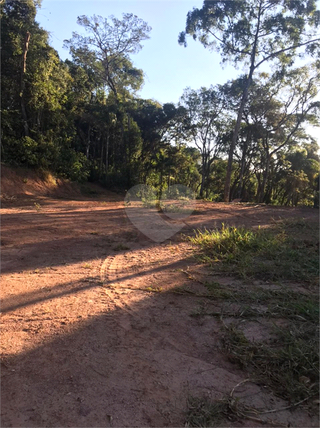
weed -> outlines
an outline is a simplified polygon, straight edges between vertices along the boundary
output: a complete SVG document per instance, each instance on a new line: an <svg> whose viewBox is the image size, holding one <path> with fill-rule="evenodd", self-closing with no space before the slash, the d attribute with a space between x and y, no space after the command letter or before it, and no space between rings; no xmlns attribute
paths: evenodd
<svg viewBox="0 0 320 428"><path fill-rule="evenodd" d="M319 391L319 359L318 350L319 344L318 329L315 325L308 323L291 323L290 326L285 328L275 327L276 338L268 343L250 342L233 324L229 326L224 326L224 334L222 340L223 345L231 361L239 364L241 368L245 368L262 382L272 388L273 393L292 402L317 395Z"/></svg>
<svg viewBox="0 0 320 428"><path fill-rule="evenodd" d="M41 211L42 208L40 204L35 202L34 201L34 206L37 212Z"/></svg>
<svg viewBox="0 0 320 428"><path fill-rule="evenodd" d="M263 411L257 409L242 402L240 398L233 395L236 388L246 382L250 381L250 379L246 379L234 387L230 394L225 394L220 400L211 400L206 397L200 398L190 397L188 400L188 408L185 426L188 427L215 427L228 426L230 425L230 421L241 423L243 426L243 420L247 419L255 422L259 424L259 426L263 425L286 428L289 425L285 425L271 419L261 418L260 415L276 412L282 410L287 410L295 407L305 400L299 402L280 409L275 409Z"/></svg>
<svg viewBox="0 0 320 428"><path fill-rule="evenodd" d="M82 268L87 269L91 269L92 267L93 266L89 263L85 263L82 267Z"/></svg>
<svg viewBox="0 0 320 428"><path fill-rule="evenodd" d="M228 290L220 285L220 283L216 282L209 282L211 283L206 282L204 284L208 291L208 296L209 298L220 299L233 299L235 295L233 291L232 290Z"/></svg>
<svg viewBox="0 0 320 428"><path fill-rule="evenodd" d="M8 201L15 201L17 199L16 196L10 196L4 193L0 195L1 200Z"/></svg>
<svg viewBox="0 0 320 428"><path fill-rule="evenodd" d="M319 274L319 245L314 239L315 231L312 227L308 229L310 239L306 239L306 223L302 220L295 222L278 224L269 230L261 229L256 231L244 228L231 227L223 225L221 230L216 229L211 231L197 231L194 237L190 237L191 242L197 245L200 249L198 256L204 262L215 266L215 269L231 273L243 278L257 278L265 280L289 279L314 282ZM300 232L303 228L303 232L300 237L295 231Z"/></svg>
<svg viewBox="0 0 320 428"><path fill-rule="evenodd" d="M153 208L157 210L158 211L162 210L161 209L160 205L160 201L156 199L152 200L153 199L146 199L142 198L142 202L144 207L147 208Z"/></svg>
<svg viewBox="0 0 320 428"><path fill-rule="evenodd" d="M163 291L162 287L158 286L150 285L152 286L148 286L145 290L151 292L161 292Z"/></svg>
<svg viewBox="0 0 320 428"><path fill-rule="evenodd" d="M229 411L227 402L223 401L211 401L199 398L191 397L188 401L188 409L185 427L218 427L228 416Z"/></svg>
<svg viewBox="0 0 320 428"><path fill-rule="evenodd" d="M168 204L163 203L162 205L161 203L161 211L165 213L172 213L187 214L191 214L193 210L189 207L182 204L179 205L174 203Z"/></svg>

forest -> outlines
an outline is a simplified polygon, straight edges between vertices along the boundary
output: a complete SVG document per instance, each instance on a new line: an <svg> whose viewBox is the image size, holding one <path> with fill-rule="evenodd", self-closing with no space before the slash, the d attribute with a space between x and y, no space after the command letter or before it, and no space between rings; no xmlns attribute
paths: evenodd
<svg viewBox="0 0 320 428"><path fill-rule="evenodd" d="M79 16L72 38L64 42L72 58L62 61L49 42L49 33L36 22L36 14L42 0L6 0L1 2L1 37L2 43L1 76L1 159L4 164L48 171L70 180L98 182L111 190L124 191L139 183L150 185L160 194L172 184L182 184L193 189L199 198L217 202L237 199L248 202L295 206L302 205L319 207L319 146L308 130L319 125L320 107L318 92L320 69L319 13L314 0L204 1L202 8L188 11L185 28L172 43L180 43L182 49L187 48L189 38L197 39L200 49L218 50L222 63L230 63L242 71L236 79L208 87L185 88L178 103L162 104L154 100L138 97L144 81L144 72L134 66L132 57L142 48L142 42L153 35L148 23L130 13L124 13L121 17Z"/></svg>

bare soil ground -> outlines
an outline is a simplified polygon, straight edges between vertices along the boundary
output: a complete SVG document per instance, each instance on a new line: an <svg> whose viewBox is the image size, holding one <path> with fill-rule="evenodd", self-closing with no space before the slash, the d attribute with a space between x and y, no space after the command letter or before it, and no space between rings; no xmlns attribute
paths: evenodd
<svg viewBox="0 0 320 428"><path fill-rule="evenodd" d="M205 396L218 399L244 380L247 375L227 359L220 345L220 321L213 317L196 318L189 316L206 302L200 295L205 292L202 282L216 273L195 261L192 246L178 235L160 244L155 244L135 228L126 216L122 196L95 188L97 194L90 198L78 195L69 200L34 192L13 195L8 189L2 202L2 218L1 355L2 395L1 414L3 427L171 427L184 426L188 397ZM318 214L316 210L199 202L193 215L187 219L182 233L187 234L196 228L220 226L222 222L227 224L265 227L282 218L302 218L315 220ZM247 382L238 388L236 395L250 404L263 409L281 408L288 405L262 386ZM319 420L304 407L265 415L265 426L318 426ZM243 328L250 339L263 340L269 333L269 326L247 321ZM228 277L218 280L233 287L253 287ZM247 419L239 422L230 422L230 426L261 426L256 420ZM198 296L178 291L186 286L197 292Z"/></svg>

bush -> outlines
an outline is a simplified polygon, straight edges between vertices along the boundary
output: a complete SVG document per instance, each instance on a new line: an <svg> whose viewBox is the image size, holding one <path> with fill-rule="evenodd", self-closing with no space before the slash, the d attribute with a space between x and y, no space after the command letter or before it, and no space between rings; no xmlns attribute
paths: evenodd
<svg viewBox="0 0 320 428"><path fill-rule="evenodd" d="M13 137L3 138L3 161L4 161L14 166L24 165L33 167L37 166L39 162L38 147L38 143L30 137L24 137L17 139Z"/></svg>
<svg viewBox="0 0 320 428"><path fill-rule="evenodd" d="M90 173L90 163L84 154L80 152L77 152L73 149L69 149L64 151L64 155L63 159L60 159L60 164L58 170L59 173L67 178L69 178L74 181L82 182L87 181Z"/></svg>

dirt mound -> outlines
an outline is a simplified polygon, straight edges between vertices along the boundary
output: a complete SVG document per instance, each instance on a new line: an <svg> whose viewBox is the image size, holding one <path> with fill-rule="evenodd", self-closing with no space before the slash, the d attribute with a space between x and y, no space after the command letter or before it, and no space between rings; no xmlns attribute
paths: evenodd
<svg viewBox="0 0 320 428"><path fill-rule="evenodd" d="M14 168L1 164L1 202L15 202L18 198L20 202L25 199L41 197L62 198L71 200L75 199L77 200L90 197L96 198L109 196L109 199L121 199L123 198L105 189L100 185L92 183L81 184L72 182L66 179L56 177L49 172L42 172L20 167Z"/></svg>
<svg viewBox="0 0 320 428"><path fill-rule="evenodd" d="M1 194L3 199L21 196L57 196L67 194L81 194L79 186L66 180L54 177L51 173L39 172L24 168L12 168L5 165L1 165Z"/></svg>

